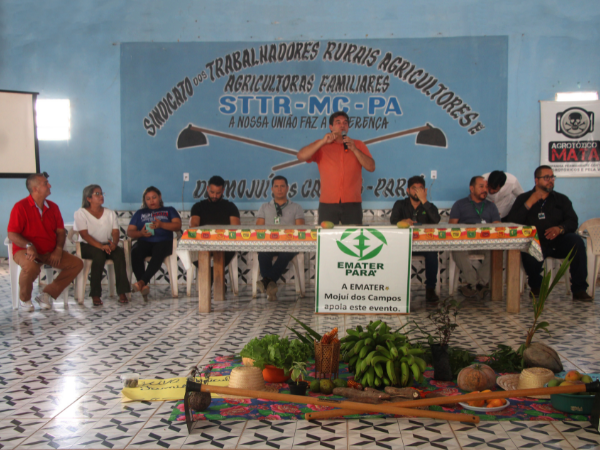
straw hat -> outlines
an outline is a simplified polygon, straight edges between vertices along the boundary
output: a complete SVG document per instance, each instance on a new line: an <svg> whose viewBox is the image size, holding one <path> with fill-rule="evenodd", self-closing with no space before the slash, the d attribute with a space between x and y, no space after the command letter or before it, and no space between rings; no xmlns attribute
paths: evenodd
<svg viewBox="0 0 600 450"><path fill-rule="evenodd" d="M546 383L555 378L554 374L551 370L543 368L529 368L524 370L519 374L504 375L497 378L497 384L503 389L507 391L521 389L530 389L543 387ZM528 396L532 398L549 399L550 395L540 395L538 396Z"/></svg>
<svg viewBox="0 0 600 450"><path fill-rule="evenodd" d="M268 392L279 392L279 386L266 386L262 373L262 370L256 367L250 366L242 366L240 367L235 367L231 372L228 387L232 388L254 390ZM226 395L222 396L226 398L247 398L249 397Z"/></svg>

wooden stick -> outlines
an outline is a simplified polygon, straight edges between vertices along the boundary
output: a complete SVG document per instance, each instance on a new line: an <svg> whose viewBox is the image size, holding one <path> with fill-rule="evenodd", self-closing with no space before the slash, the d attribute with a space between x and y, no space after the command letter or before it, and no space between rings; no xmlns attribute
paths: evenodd
<svg viewBox="0 0 600 450"><path fill-rule="evenodd" d="M364 414L366 411L360 411L349 409L334 409L336 410L323 411L319 411L305 414L305 420L322 420L334 417L359 414ZM397 406L403 408L405 403L412 400L406 399L399 402L384 403L380 405ZM418 409L410 409L415 412L414 416L419 416L418 412L422 411Z"/></svg>
<svg viewBox="0 0 600 450"><path fill-rule="evenodd" d="M455 396L428 398L430 399L408 400L397 403L392 403L392 405L398 405L404 408L411 408L423 406L427 406L451 404L476 400L485 400L501 398L508 398L569 393L586 392L586 387L583 383L578 385L551 387L552 388L539 388L504 391L499 391L484 393L474 393ZM310 413L305 414L306 420L317 420L340 416L359 414L364 413L367 409L363 408L360 410L353 410L343 409Z"/></svg>
<svg viewBox="0 0 600 450"><path fill-rule="evenodd" d="M458 413L448 413L435 411L412 409L386 404L371 405L348 401L329 400L316 398L307 396L301 396L260 391L213 386L204 384L200 387L202 392L216 393L220 394L256 398L262 398L271 400L305 404L311 404L323 406L330 406L350 409L353 411L364 411L388 414L430 418L442 420L449 420L474 423L479 423L479 417L474 415Z"/></svg>
<svg viewBox="0 0 600 450"><path fill-rule="evenodd" d="M296 155L298 151L283 147L267 143L257 140L243 137L228 133L221 132L214 130L209 129L190 125L189 128L190 130L204 133L227 139L233 140L251 145L257 146L276 151L292 155Z"/></svg>

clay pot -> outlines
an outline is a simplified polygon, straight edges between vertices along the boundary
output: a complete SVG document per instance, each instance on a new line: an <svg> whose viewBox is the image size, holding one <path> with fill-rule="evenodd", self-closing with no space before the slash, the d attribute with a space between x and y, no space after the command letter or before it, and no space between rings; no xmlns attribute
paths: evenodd
<svg viewBox="0 0 600 450"><path fill-rule="evenodd" d="M263 370L263 377L265 382L276 383L282 383L287 381L289 377L285 374L284 370L275 367L271 365L265 365L265 368Z"/></svg>

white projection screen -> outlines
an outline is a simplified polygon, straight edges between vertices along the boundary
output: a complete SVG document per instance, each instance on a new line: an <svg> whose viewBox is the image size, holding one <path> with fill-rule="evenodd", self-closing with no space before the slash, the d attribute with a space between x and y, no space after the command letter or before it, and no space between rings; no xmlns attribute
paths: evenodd
<svg viewBox="0 0 600 450"><path fill-rule="evenodd" d="M25 178L30 174L39 172L39 152L35 119L35 104L37 93L30 92L8 91L0 90L0 178Z"/></svg>

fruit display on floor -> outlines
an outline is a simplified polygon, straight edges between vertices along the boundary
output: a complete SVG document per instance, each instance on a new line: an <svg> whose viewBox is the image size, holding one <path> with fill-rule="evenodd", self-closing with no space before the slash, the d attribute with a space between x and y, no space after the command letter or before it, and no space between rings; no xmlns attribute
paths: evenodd
<svg viewBox="0 0 600 450"><path fill-rule="evenodd" d="M379 320L368 324L365 330L360 324L354 329L346 329L347 336L340 340L343 361L349 363L349 370L355 374L355 380L365 387L383 388L387 386L411 386L413 381L422 382L426 363L421 357L425 352L424 348L411 346L406 335L397 331L393 332L385 322Z"/></svg>

